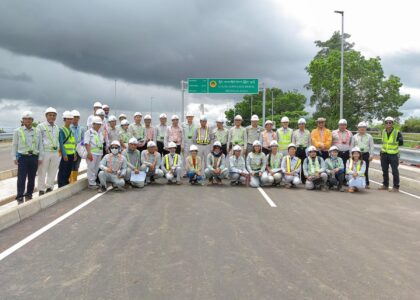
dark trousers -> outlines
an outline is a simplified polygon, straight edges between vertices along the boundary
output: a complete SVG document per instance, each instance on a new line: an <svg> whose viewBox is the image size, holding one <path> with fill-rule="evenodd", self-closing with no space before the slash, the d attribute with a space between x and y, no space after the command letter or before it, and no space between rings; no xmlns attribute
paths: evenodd
<svg viewBox="0 0 420 300"><path fill-rule="evenodd" d="M329 152L327 151L319 151L321 157L325 160L329 157Z"/></svg>
<svg viewBox="0 0 420 300"><path fill-rule="evenodd" d="M20 155L18 159L18 163L17 186L17 195L16 199L21 198L24 196L32 196L34 189L35 180L36 174L38 167L38 155ZM25 184L27 180L26 193L25 192Z"/></svg>
<svg viewBox="0 0 420 300"><path fill-rule="evenodd" d="M393 187L395 188L399 188L400 184L399 172L398 168L399 164L399 155L397 154L393 154L381 153L380 157L382 172L383 170L383 184L385 187L389 187L389 165L391 165L393 178Z"/></svg>
<svg viewBox="0 0 420 300"><path fill-rule="evenodd" d="M75 161L73 161L72 166L72 171L78 171L80 166L81 161L81 157L76 153L75 154L77 158L77 160Z"/></svg>
<svg viewBox="0 0 420 300"><path fill-rule="evenodd" d="M177 145L176 149L176 153L180 155L181 153L181 145Z"/></svg>
<svg viewBox="0 0 420 300"><path fill-rule="evenodd" d="M369 186L369 174L368 176L369 165L370 161L369 163L369 152L364 152L366 153L362 153L362 158L365 162L366 166L365 176L366 182L366 186Z"/></svg>
<svg viewBox="0 0 420 300"><path fill-rule="evenodd" d="M270 153L270 149L266 148L262 148L262 152L266 155L268 155Z"/></svg>
<svg viewBox="0 0 420 300"><path fill-rule="evenodd" d="M137 148L140 152L141 154L142 151L147 149L147 143L145 143L142 147L138 146Z"/></svg>
<svg viewBox="0 0 420 300"><path fill-rule="evenodd" d="M158 152L163 156L169 153L169 151L165 150L164 147L164 142L158 141L157 140L157 144Z"/></svg>
<svg viewBox="0 0 420 300"><path fill-rule="evenodd" d="M304 177L303 167L303 163L306 157L307 157L306 152L306 148L304 147L298 147L296 152L296 156L300 159L301 159L301 170L300 174L302 183L305 184L306 180L305 175Z"/></svg>
<svg viewBox="0 0 420 300"><path fill-rule="evenodd" d="M227 156L227 144L223 144L222 146L222 150L221 148L223 154L226 156Z"/></svg>
<svg viewBox="0 0 420 300"><path fill-rule="evenodd" d="M344 172L339 172L341 173L337 173L333 176L334 175L329 175L328 178L328 183L329 187L339 186L338 187L340 188L343 184L345 176L344 177Z"/></svg>
<svg viewBox="0 0 420 300"><path fill-rule="evenodd" d="M338 157L342 158L344 166L345 168L346 166L346 164L350 157L350 151L339 151L338 153Z"/></svg>
<svg viewBox="0 0 420 300"><path fill-rule="evenodd" d="M62 157L59 165L59 169L57 178L58 186L59 188L65 186L69 184L69 178L71 174L73 167L74 158L74 154L70 154L72 155L67 155L68 160L66 162Z"/></svg>

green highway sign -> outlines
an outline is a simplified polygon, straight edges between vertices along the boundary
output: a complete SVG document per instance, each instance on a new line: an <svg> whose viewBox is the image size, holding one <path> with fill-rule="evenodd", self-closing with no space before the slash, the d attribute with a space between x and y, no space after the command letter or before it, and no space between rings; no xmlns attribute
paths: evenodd
<svg viewBox="0 0 420 300"><path fill-rule="evenodd" d="M241 79L233 78L229 79L225 78L189 78L188 81L188 93L205 93L228 94L258 94L259 90L259 84L258 79Z"/></svg>

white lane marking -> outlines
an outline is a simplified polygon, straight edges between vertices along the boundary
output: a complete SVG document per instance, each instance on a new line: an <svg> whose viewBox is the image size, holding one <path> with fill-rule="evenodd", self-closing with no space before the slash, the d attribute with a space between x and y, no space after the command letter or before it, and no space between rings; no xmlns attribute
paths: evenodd
<svg viewBox="0 0 420 300"><path fill-rule="evenodd" d="M277 207L277 206L265 192L261 187L258 187L259 192L261 193L264 198L268 203L271 207Z"/></svg>
<svg viewBox="0 0 420 300"><path fill-rule="evenodd" d="M107 192L99 194L92 197L79 205L53 221L38 230L17 243L9 248L0 253L0 262L5 258L13 253L28 243L44 233L53 227L69 217L75 213L91 203Z"/></svg>
<svg viewBox="0 0 420 300"><path fill-rule="evenodd" d="M414 194L409 193L401 190L399 190L400 193L413 197L417 199L420 199L420 196L418 196ZM369 179L372 182L379 185L382 185L382 183Z"/></svg>
<svg viewBox="0 0 420 300"><path fill-rule="evenodd" d="M420 181L407 177L400 175L400 178L407 179L405 180L413 181L419 183L420 183ZM379 173L383 173L382 170L380 170L373 168L369 168L369 172L371 170L375 171Z"/></svg>

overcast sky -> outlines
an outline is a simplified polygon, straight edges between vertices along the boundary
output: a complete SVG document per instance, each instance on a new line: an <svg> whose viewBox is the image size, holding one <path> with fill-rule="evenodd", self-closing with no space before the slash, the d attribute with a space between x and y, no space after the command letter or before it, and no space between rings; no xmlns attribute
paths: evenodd
<svg viewBox="0 0 420 300"><path fill-rule="evenodd" d="M328 39L334 31L340 29L341 19L333 10L345 10L345 31L353 36L351 40L366 57L381 56L385 73L399 75L404 83L403 92L411 93L411 98L403 107L404 116L420 116L420 41L417 37L420 23L416 1L340 1L336 0L306 1L188 0L181 1L167 0L143 1L139 0L43 1L1 0L0 8L0 127L13 127L17 125L22 109L32 109L39 120L47 106L54 106L60 111L78 108L85 117L90 112L93 102L97 100L109 104L114 113L141 111L144 115L151 111L151 96L154 118L161 112L179 113L181 107L180 80L190 77L237 77L258 78L267 85L306 92L303 86L308 80L305 68L317 51L312 41ZM241 96L186 95L187 109L196 110L199 103L205 103L210 118L220 117ZM117 97L113 94L117 79Z"/></svg>

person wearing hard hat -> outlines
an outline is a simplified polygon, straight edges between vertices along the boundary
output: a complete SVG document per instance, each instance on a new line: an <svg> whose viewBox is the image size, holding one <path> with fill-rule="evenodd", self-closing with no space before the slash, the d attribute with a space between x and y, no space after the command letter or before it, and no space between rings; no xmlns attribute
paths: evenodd
<svg viewBox="0 0 420 300"><path fill-rule="evenodd" d="M108 124L105 120L105 112L102 108L97 110L96 111L95 115L101 118L102 122L102 125L99 131L102 135L104 139L103 150L103 156L104 156L108 153L108 149L110 142L108 136Z"/></svg>
<svg viewBox="0 0 420 300"><path fill-rule="evenodd" d="M218 118L216 121L216 127L213 131L213 135L214 139L215 140L220 142L222 146L222 151L225 156L227 156L227 145L228 135L228 131L224 126L224 119L222 118Z"/></svg>
<svg viewBox="0 0 420 300"><path fill-rule="evenodd" d="M17 194L16 199L19 204L32 199L35 183L35 178L38 167L42 163L44 150L42 142L41 134L38 128L33 128L33 120L34 120L32 112L28 111L24 111L22 115L22 126L16 129L13 135L12 150L11 154L15 165L17 165ZM25 190L25 183L26 185L26 193Z"/></svg>
<svg viewBox="0 0 420 300"><path fill-rule="evenodd" d="M258 125L259 120L258 116L254 114L254 115L251 116L251 125L247 126L246 129L246 138L247 136L246 144L247 148L246 149L246 155L251 152L252 152L253 147L252 145L255 140L261 141L261 134L263 130L263 128L262 127Z"/></svg>
<svg viewBox="0 0 420 300"><path fill-rule="evenodd" d="M285 183L286 188L296 187L301 182L300 177L301 168L302 160L296 156L297 146L292 143L288 145L288 155L284 157L282 161L281 168L283 175L283 179Z"/></svg>
<svg viewBox="0 0 420 300"><path fill-rule="evenodd" d="M122 151L122 155L126 158L127 163L127 167L126 172L124 179L127 184L131 184L131 186L140 188L144 187L144 182L131 180L133 172L135 174L139 174L140 172L141 160L141 154L137 147L138 142L136 138L132 137L129 141L128 144L128 148Z"/></svg>
<svg viewBox="0 0 420 300"><path fill-rule="evenodd" d="M241 154L245 155L246 149L247 134L245 128L241 126L243 120L241 116L237 114L234 118L234 125L233 127L229 129L228 140L228 153L230 153L232 149L235 145L237 145L241 146L243 150Z"/></svg>
<svg viewBox="0 0 420 300"><path fill-rule="evenodd" d="M283 154L277 150L279 147L277 141L272 141L270 145L271 152L266 155L266 159L267 163L266 169L263 174L261 180L263 185L280 185L282 178L281 165Z"/></svg>
<svg viewBox="0 0 420 300"><path fill-rule="evenodd" d="M69 184L69 180L72 170L73 164L77 159L76 154L76 140L70 127L73 121L74 115L69 111L65 111L63 114L64 126L60 129L59 134L59 147L61 154L61 160L59 165L59 169L57 177L58 188L65 186Z"/></svg>
<svg viewBox="0 0 420 300"><path fill-rule="evenodd" d="M190 153L186 160L187 161L186 168L187 175L189 179L189 183L192 184L203 184L204 178L201 172L201 163L202 165L201 159L198 155L198 147L195 145L191 145L189 149Z"/></svg>
<svg viewBox="0 0 420 300"><path fill-rule="evenodd" d="M167 133L168 126L167 125L167 115L164 113L162 113L159 118L160 120L160 122L159 126L156 127L156 131L157 143L158 151L161 155L165 155L168 153L169 153L165 148L164 144L166 135Z"/></svg>
<svg viewBox="0 0 420 300"><path fill-rule="evenodd" d="M111 183L116 190L122 191L126 190L124 188L125 183L124 179L126 174L127 166L127 162L125 157L121 153L121 146L119 141L115 140L111 142L110 149L111 153L104 156L100 164L100 171L98 177L100 182L100 186L98 190L99 193L104 193L107 189L107 183Z"/></svg>
<svg viewBox="0 0 420 300"><path fill-rule="evenodd" d="M233 153L234 154L229 157L229 177L231 181L231 185L233 185L246 184L249 179L249 172L247 171L245 159L244 158L241 154L242 150L241 146L237 145L236 144L233 148Z"/></svg>
<svg viewBox="0 0 420 300"><path fill-rule="evenodd" d="M391 117L386 117L385 120L385 128L382 133L382 145L380 153L380 158L383 175L383 183L379 190L389 190L389 165L391 165L392 172L393 178L393 187L391 192L399 192L400 183L399 170L398 168L399 164L399 147L403 145L403 137L401 133L398 129L394 128L394 119Z"/></svg>
<svg viewBox="0 0 420 300"><path fill-rule="evenodd" d="M277 135L275 131L273 129L273 123L271 120L267 120L265 123L265 129L261 134L261 138L262 150L264 154L268 155L270 152L270 146L272 142L273 141L277 142Z"/></svg>
<svg viewBox="0 0 420 300"><path fill-rule="evenodd" d="M96 116L92 121L92 128L86 131L84 138L84 143L87 153L86 161L87 165L87 169L88 187L91 189L97 189L97 183L96 185L97 176L101 160L103 156L103 148L104 138L100 130L103 122L100 117Z"/></svg>
<svg viewBox="0 0 420 300"><path fill-rule="evenodd" d="M104 111L105 113L104 120L107 124L109 122L109 118L110 114L109 116L110 109L109 105L105 104L104 105L103 103L102 108Z"/></svg>
<svg viewBox="0 0 420 300"><path fill-rule="evenodd" d="M109 123L108 130L108 139L109 141L120 140L120 129L117 128L117 118L113 115L112 115L108 117L108 125Z"/></svg>
<svg viewBox="0 0 420 300"><path fill-rule="evenodd" d="M202 163L202 173L204 173L204 171L207 166L207 157L211 150L211 142L214 138L213 134L210 130L209 126L207 124L207 116L201 114L200 119L200 126L196 129L194 134L193 139L194 144L196 144L198 148L198 155L200 156Z"/></svg>
<svg viewBox="0 0 420 300"><path fill-rule="evenodd" d="M125 119L121 121L121 129L119 132L119 138L120 144L123 149L125 149L128 147L128 143L129 141L133 136L129 129L129 125L130 127L129 120ZM138 148L138 145L137 146Z"/></svg>
<svg viewBox="0 0 420 300"><path fill-rule="evenodd" d="M142 119L142 115L141 112L135 112L134 115L134 123L130 124L128 130L129 131L131 136L136 138L138 140L138 144L137 146L140 152L147 148L147 143L145 140L145 131L144 127L141 123Z"/></svg>
<svg viewBox="0 0 420 300"><path fill-rule="evenodd" d="M307 190L321 189L323 191L327 191L325 186L328 180L328 176L326 172L325 161L321 156L317 156L318 151L315 146L310 146L308 149L308 156L305 160L303 164L303 170L306 180L305 186Z"/></svg>
<svg viewBox="0 0 420 300"><path fill-rule="evenodd" d="M347 129L347 122L345 119L341 119L338 123L338 129L332 131L332 145L336 146L338 149L338 157L342 158L344 166L346 163L350 156L350 152L352 141L353 136L352 132Z"/></svg>
<svg viewBox="0 0 420 300"><path fill-rule="evenodd" d="M352 148L357 147L361 150L362 158L365 162L366 166L365 176L366 184L366 189L369 189L369 176L368 172L370 163L373 159L374 142L373 138L370 134L366 132L367 130L367 122L360 122L358 125L358 133L353 136L352 143Z"/></svg>
<svg viewBox="0 0 420 300"><path fill-rule="evenodd" d="M304 161L307 156L306 154L306 150L311 144L311 133L305 128L306 126L306 121L303 117L298 120L298 129L295 130L292 135L292 143L296 145L297 146L296 155L301 161L301 162L305 162ZM302 163L301 166L301 173L300 171L301 179L302 183L305 184L306 180L302 170Z"/></svg>
<svg viewBox="0 0 420 300"><path fill-rule="evenodd" d="M80 118L80 112L74 109L71 113L73 114L73 121L71 125L70 124L70 128L75 139L76 145L76 150L79 147L83 147L84 139L84 135L87 129L83 126L79 124ZM75 153L75 155L76 159L74 161L72 165L72 169L71 174L69 180L70 183L76 182L78 177L78 173L82 157L78 154L77 150Z"/></svg>
<svg viewBox="0 0 420 300"><path fill-rule="evenodd" d="M348 185L348 192L353 193L353 192L362 190L366 187L366 182L364 177L366 168L366 165L361 156L361 151L358 147L354 147L351 151L351 156L346 165L346 174Z"/></svg>
<svg viewBox="0 0 420 300"><path fill-rule="evenodd" d="M93 104L93 114L88 117L87 122L87 128L90 129L92 127L93 119L96 115L96 111L99 109L102 109L102 104L98 101Z"/></svg>
<svg viewBox="0 0 420 300"><path fill-rule="evenodd" d="M38 170L38 185L39 195L42 195L53 190L55 180L60 161L59 148L59 128L55 123L57 115L57 112L54 108L50 107L45 110L46 121L38 125L40 132L44 149L43 162L40 166Z"/></svg>
<svg viewBox="0 0 420 300"><path fill-rule="evenodd" d="M277 131L277 136L279 148L279 153L280 151L283 155L287 155L287 149L288 145L292 142L292 137L293 131L289 126L289 119L287 116L283 116L281 120L282 125Z"/></svg>
<svg viewBox="0 0 420 300"><path fill-rule="evenodd" d="M146 114L144 118L144 129L145 137L144 135L145 143L146 147L148 145L146 144L150 141L152 141L156 143L156 132L155 128L151 125L152 121L151 115L150 114Z"/></svg>
<svg viewBox="0 0 420 300"><path fill-rule="evenodd" d="M174 142L177 146L176 152L177 154L181 154L184 146L183 135L183 130L181 126L179 126L179 118L176 114L171 117L172 125L168 126L164 142L165 149L168 150L168 145L170 142Z"/></svg>
<svg viewBox="0 0 420 300"><path fill-rule="evenodd" d="M344 184L345 167L342 158L338 156L339 151L337 146L332 146L329 150L329 157L325 161L326 168L326 172L328 176L328 180L327 183L330 189L336 188L337 189L344 193L343 182Z"/></svg>
<svg viewBox="0 0 420 300"><path fill-rule="evenodd" d="M316 122L317 122L317 128L313 129L311 133L311 145L313 145L319 152L320 150L321 157L325 160L328 156L328 151L329 149L332 145L332 134L330 130L325 127L326 118L318 118Z"/></svg>
<svg viewBox="0 0 420 300"><path fill-rule="evenodd" d="M116 127L118 130L119 132L121 129L121 123L123 120L127 120L127 116L126 115L122 113L122 114L119 115L118 119L119 123Z"/></svg>
<svg viewBox="0 0 420 300"><path fill-rule="evenodd" d="M170 152L163 157L161 164L161 168L169 184L175 183L179 185L183 183L181 181L182 161L182 157L181 155L176 153L176 145L173 141L168 144L168 148Z"/></svg>
<svg viewBox="0 0 420 300"><path fill-rule="evenodd" d="M261 179L263 174L266 169L266 157L261 150L261 143L257 140L253 142L253 149L251 153L249 153L246 159L246 163L247 169L250 174L250 186L254 188L260 187L262 184Z"/></svg>
<svg viewBox="0 0 420 300"><path fill-rule="evenodd" d="M228 170L225 166L225 156L222 151L221 144L219 141L215 141L213 145L213 149L207 156L207 166L205 170L205 177L209 180L209 184L215 184L222 185L222 179L226 178L228 174Z"/></svg>
<svg viewBox="0 0 420 300"><path fill-rule="evenodd" d="M194 114L191 112L187 112L186 115L186 122L182 124L183 134L183 141L184 145L183 150L183 155L184 159L187 155L188 157L188 152L190 148L190 146L194 144L193 140L195 131L197 128L193 121L194 119ZM188 162L186 161L183 163L185 164Z"/></svg>
<svg viewBox="0 0 420 300"><path fill-rule="evenodd" d="M147 149L141 152L141 160L142 164L140 170L146 172L146 183L149 184L155 182L155 179L162 178L164 175L163 171L160 169L161 163L161 156L157 149L156 143L150 140L147 144Z"/></svg>

